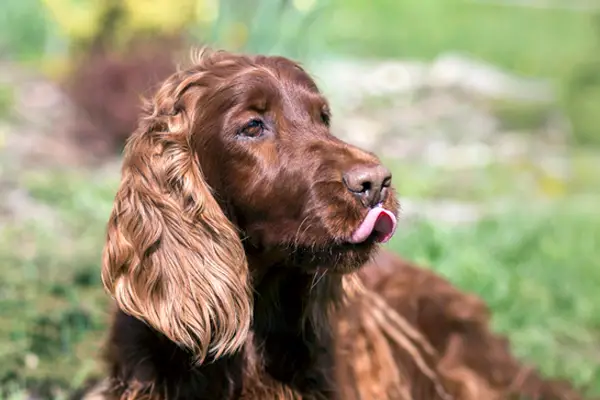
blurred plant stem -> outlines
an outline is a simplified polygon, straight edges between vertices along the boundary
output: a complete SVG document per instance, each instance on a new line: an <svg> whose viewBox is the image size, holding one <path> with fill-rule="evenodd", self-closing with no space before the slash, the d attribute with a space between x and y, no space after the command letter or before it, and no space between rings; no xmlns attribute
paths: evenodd
<svg viewBox="0 0 600 400"><path fill-rule="evenodd" d="M592 21L594 29L594 35L592 39L595 50L586 55L585 59L574 66L572 72L564 84L564 89L563 102L573 124L573 128L577 141L582 144L589 144L600 145L600 116L599 112L600 108L600 12L593 17Z"/></svg>

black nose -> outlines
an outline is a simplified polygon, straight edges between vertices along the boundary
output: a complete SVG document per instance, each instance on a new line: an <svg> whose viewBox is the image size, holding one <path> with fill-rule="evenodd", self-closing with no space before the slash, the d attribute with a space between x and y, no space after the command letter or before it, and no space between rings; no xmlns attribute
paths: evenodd
<svg viewBox="0 0 600 400"><path fill-rule="evenodd" d="M367 165L354 167L343 175L343 181L349 191L355 195L362 203L366 207L372 207L378 204L384 200L391 182L392 176L390 171L382 165Z"/></svg>

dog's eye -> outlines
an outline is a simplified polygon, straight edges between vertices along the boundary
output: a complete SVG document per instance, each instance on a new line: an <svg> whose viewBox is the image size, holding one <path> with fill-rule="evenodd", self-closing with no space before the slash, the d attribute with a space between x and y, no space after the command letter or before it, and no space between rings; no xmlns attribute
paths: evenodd
<svg viewBox="0 0 600 400"><path fill-rule="evenodd" d="M263 121L259 119L252 119L239 131L239 135L247 137L251 137L253 138L258 137L262 135L265 127Z"/></svg>

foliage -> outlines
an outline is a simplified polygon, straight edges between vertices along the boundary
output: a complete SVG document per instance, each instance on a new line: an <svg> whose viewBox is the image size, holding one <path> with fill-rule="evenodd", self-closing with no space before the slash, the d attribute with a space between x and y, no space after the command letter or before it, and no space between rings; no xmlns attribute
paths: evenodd
<svg viewBox="0 0 600 400"><path fill-rule="evenodd" d="M99 273L100 250L104 235L104 227L116 186L110 181L96 181L70 174L59 174L54 176L36 175L23 177L34 198L50 207L47 217L40 221L7 225L0 230L0 265L2 278L0 282L0 391L0 398L5 398L11 390L25 387L43 398L55 398L67 389L77 387L99 368L99 345L105 331L109 309L108 296L102 291Z"/></svg>
<svg viewBox="0 0 600 400"><path fill-rule="evenodd" d="M114 40L113 45L117 43L126 43L130 40L137 37L140 33L170 36L179 32L186 28L190 23L195 22L196 9L202 10L210 0L155 0L151 2L136 0L42 0L61 32L65 36L76 46L88 46L99 38L109 35ZM107 18L116 18L118 21L110 26L110 32L107 32Z"/></svg>
<svg viewBox="0 0 600 400"><path fill-rule="evenodd" d="M158 0L150 2L142 0L42 0L53 22L74 48L84 51L99 39L108 40L112 46L126 46L129 41L143 35L171 37L180 33L189 31L197 42L234 50L265 53L276 52L290 56L299 56L314 49L307 46L317 44L319 31L315 29L315 22L322 14L328 0ZM108 19L114 19L110 26L106 24Z"/></svg>
<svg viewBox="0 0 600 400"><path fill-rule="evenodd" d="M13 98L13 89L11 86L0 84L0 118L4 118L8 117L11 111L13 104L14 99ZM0 143L0 149L1 147L1 141Z"/></svg>
<svg viewBox="0 0 600 400"><path fill-rule="evenodd" d="M108 3L107 1L81 1L59 0L41 0L43 5L49 11L49 16L57 25L61 34L74 41L87 39L89 40L93 38L98 30L101 29L102 15Z"/></svg>
<svg viewBox="0 0 600 400"><path fill-rule="evenodd" d="M51 29L43 9L40 5L38 0L3 0L2 5L2 12L0 12L0 48L0 57L7 56L21 60L38 59L43 54L48 43L48 37L52 34Z"/></svg>
<svg viewBox="0 0 600 400"><path fill-rule="evenodd" d="M596 110L600 100L598 55L600 46L599 19L590 12L576 11L560 8L518 7L495 2L491 3L457 0L422 0L416 1L374 0L367 2L360 0L333 0L332 7L334 11L324 38L335 52L363 57L396 57L430 60L447 51L461 52L492 63L513 72L528 76L550 78L561 96L560 100L572 121L576 141L580 144L600 144L600 115Z"/></svg>
<svg viewBox="0 0 600 400"><path fill-rule="evenodd" d="M368 3L361 0L334 0L332 6L335 10L326 38L334 48L360 56L416 58L430 60L447 51L463 52L524 75L540 77L559 77L570 72L571 68L593 48L593 27L589 13L567 11L563 9L504 6L497 2L488 5L484 2L456 0L426 0L414 1L374 0Z"/></svg>
<svg viewBox="0 0 600 400"><path fill-rule="evenodd" d="M247 0L243 1L233 0L219 0L218 18L212 24L208 42L217 47L222 47L230 50L245 51L252 53L278 54L301 60L307 60L324 50L323 44L321 37L326 26L325 19L331 12L330 0ZM203 31L192 30L195 37L202 38Z"/></svg>
<svg viewBox="0 0 600 400"><path fill-rule="evenodd" d="M574 130L581 142L585 143L600 144L600 113L598 112L600 101L600 13L593 19L595 31L593 50L578 64L574 66L572 72L569 76L564 88L564 106L568 111L573 124Z"/></svg>

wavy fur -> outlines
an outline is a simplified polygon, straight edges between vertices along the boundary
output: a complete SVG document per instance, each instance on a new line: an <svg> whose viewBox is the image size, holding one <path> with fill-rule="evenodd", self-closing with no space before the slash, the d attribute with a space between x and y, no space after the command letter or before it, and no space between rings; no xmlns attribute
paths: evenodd
<svg viewBox="0 0 600 400"><path fill-rule="evenodd" d="M174 342L191 350L201 362L209 352L215 358L238 351L246 339L252 316L252 309L247 262L238 231L224 214L203 177L192 147L192 135L203 127L194 125L201 110L202 84L211 78L201 63L196 65L193 72L178 73L165 83L151 102L146 105L138 130L131 136L125 148L121 183L117 193L108 226L107 242L103 253L102 280L107 290L112 294L123 311L144 321Z"/></svg>

